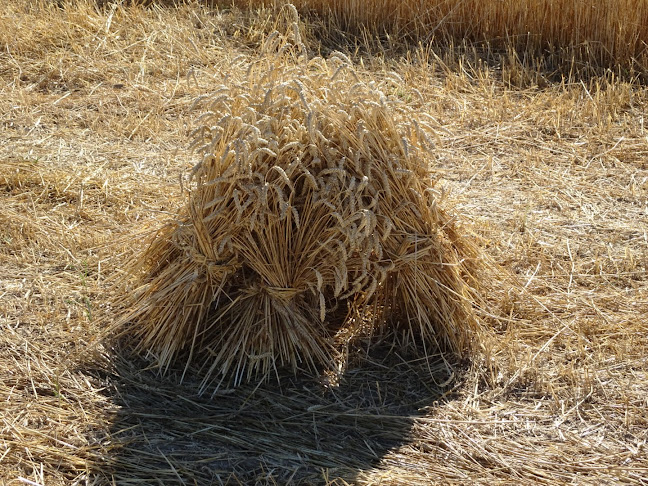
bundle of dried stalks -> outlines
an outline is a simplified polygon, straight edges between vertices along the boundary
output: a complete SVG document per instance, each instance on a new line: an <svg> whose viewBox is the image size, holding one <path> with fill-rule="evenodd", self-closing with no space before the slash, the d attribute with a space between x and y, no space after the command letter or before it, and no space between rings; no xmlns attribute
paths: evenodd
<svg viewBox="0 0 648 486"><path fill-rule="evenodd" d="M358 335L394 328L404 338L457 354L468 350L480 327L473 313L475 249L455 230L452 220L438 205L439 197L429 172L431 142L424 118L399 100L386 97L375 84L361 82L341 57L307 62L303 59L286 68L286 60L270 56L250 70L243 82L223 87L198 102L207 108L194 135L193 146L203 157L193 170L193 184L186 206L176 220L163 228L133 266L139 285L130 295L123 319L141 350L152 350L162 368L179 359L203 363L200 373L206 377L229 376L236 384L256 376L266 377L279 366L336 367L336 346ZM276 49L279 38L270 37L266 47Z"/></svg>

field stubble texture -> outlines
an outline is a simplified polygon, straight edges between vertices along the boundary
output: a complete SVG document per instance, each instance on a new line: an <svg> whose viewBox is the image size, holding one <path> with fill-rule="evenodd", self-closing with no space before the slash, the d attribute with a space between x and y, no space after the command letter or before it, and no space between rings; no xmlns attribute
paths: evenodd
<svg viewBox="0 0 648 486"><path fill-rule="evenodd" d="M489 68L469 70L421 52L411 58L365 57L353 67L362 82L375 82L384 94L426 114L434 142L436 190L445 190L447 207L470 229L484 254L517 276L486 299L491 315L507 316L492 322L497 341L488 354L466 366L434 356L418 361L387 347L360 354L336 386L286 374L279 383L219 389L213 396L197 396L200 381L179 383L183 370L171 368L165 377L121 349L102 346L105 317L115 313L107 279L123 273L125 262L142 252L149 236L184 207L186 176L196 162L185 148L197 116L190 110L196 97L244 80L251 66L267 61L260 47L269 32L293 21L269 21L265 11L213 10L195 4L172 7L113 6L100 11L81 1L59 9L45 3L9 1L0 14L0 140L0 434L0 484L193 484L423 484L427 483L644 484L648 471L645 447L648 439L647 278L648 132L645 127L648 94L642 85L606 80L513 89ZM317 50L300 22L299 29L310 57Z"/></svg>

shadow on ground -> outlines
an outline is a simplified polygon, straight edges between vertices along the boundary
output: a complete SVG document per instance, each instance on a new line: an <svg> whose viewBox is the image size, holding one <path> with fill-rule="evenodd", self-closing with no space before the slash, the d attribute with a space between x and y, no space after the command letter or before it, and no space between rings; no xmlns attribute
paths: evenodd
<svg viewBox="0 0 648 486"><path fill-rule="evenodd" d="M448 380L448 370L439 358L409 360L396 353L378 349L345 372L338 386L328 386L314 378L285 375L277 382L218 391L214 396L197 396L197 383L180 383L173 375L161 377L154 371L142 371L141 362L117 357L114 375L108 377L106 390L115 406L113 425L105 441L95 469L98 483L135 484L339 484L353 482L358 473L377 465L384 454L408 441L410 429L421 408L432 404L443 395L441 383Z"/></svg>

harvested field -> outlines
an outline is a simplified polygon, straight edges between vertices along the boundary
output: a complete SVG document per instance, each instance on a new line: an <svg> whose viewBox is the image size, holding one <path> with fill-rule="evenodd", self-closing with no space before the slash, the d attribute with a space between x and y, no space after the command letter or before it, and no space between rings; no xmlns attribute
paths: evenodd
<svg viewBox="0 0 648 486"><path fill-rule="evenodd" d="M280 371L280 380L211 389L200 395L202 379L178 365L161 374L152 356L132 353L134 342L110 340L112 316L116 315L114 281L124 274L126 264L145 249L153 234L183 208L197 156L187 148L201 112L192 109L195 99L244 80L250 68L268 58L264 42L274 30L294 41L297 27L310 61L330 50L331 39L316 38L333 25L302 17L296 25L288 9L211 9L194 3L180 6L110 6L99 9L83 0L56 9L47 2L8 0L0 14L0 404L0 484L392 484L648 484L648 390L648 89L608 77L513 88L501 69L467 65L454 54L422 48L400 57L400 48L350 58L354 68L336 74L351 83L355 76L428 118L433 176L447 211L487 261L499 267L501 279L486 282L480 317L497 339L464 359L402 349L387 339L370 347L366 340L354 344L338 384L308 372ZM297 54L285 57L286 69L301 61Z"/></svg>

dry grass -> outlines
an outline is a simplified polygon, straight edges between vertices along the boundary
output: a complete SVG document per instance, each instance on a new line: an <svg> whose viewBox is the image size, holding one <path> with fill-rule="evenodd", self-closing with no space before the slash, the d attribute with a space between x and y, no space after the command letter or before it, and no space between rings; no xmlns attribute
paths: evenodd
<svg viewBox="0 0 648 486"><path fill-rule="evenodd" d="M10 0L0 14L0 208L0 483L5 484L266 484L469 484L647 484L648 310L648 171L647 90L617 81L511 90L490 71L454 71L422 53L412 61L371 58L353 68L361 79L391 86L383 92L430 116L429 125L436 132L434 177L464 224L482 244L481 251L516 274L521 283L488 300L490 313L509 316L497 326L499 345L491 356L498 368L478 360L463 366L454 362L455 376L437 356L417 361L395 349L376 349L356 359L336 388L286 374L278 384L220 390L213 398L196 396L200 381L179 384L182 367L162 377L119 348L102 348L97 342L103 333L99 320L113 312L105 278L121 273L128 258L142 250L146 234L177 213L184 203L178 179L197 162L185 149L197 116L189 111L194 99L225 84L231 88L243 80L250 65L265 59L258 47L267 19L234 10L217 13L192 5L175 9L123 7L97 12L82 2L61 10ZM397 70L402 81L389 84L387 72Z"/></svg>
<svg viewBox="0 0 648 486"><path fill-rule="evenodd" d="M367 2L350 0L300 0L294 4L303 11L314 11L325 17L335 17L334 25L340 25L362 37L381 37L387 45L407 39L415 44L419 42L442 46L479 46L481 57L492 60L498 53L504 53L503 62L521 64L531 69L543 69L568 78L599 73L609 70L626 77L645 76L648 72L648 5L644 0L602 1L562 0L489 1L419 0L386 0ZM244 3L255 5L266 3L252 0Z"/></svg>

